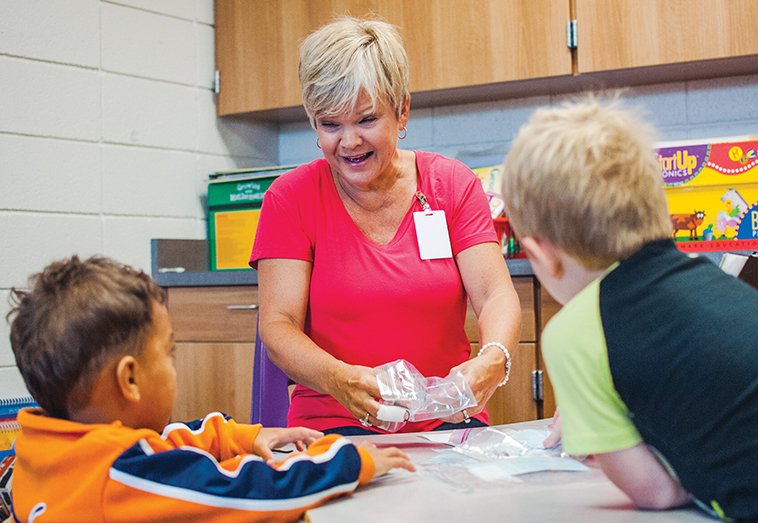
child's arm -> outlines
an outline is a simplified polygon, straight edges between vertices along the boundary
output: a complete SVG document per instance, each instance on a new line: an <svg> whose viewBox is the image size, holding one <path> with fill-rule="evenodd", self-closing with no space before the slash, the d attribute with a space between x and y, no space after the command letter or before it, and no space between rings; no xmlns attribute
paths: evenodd
<svg viewBox="0 0 758 523"><path fill-rule="evenodd" d="M415 472L415 467L410 460L408 455L395 447L379 448L369 442L365 442L360 446L359 451L365 451L370 455L374 463L374 477L378 477L383 475L392 469L397 468L402 468L411 472Z"/></svg>
<svg viewBox="0 0 758 523"><path fill-rule="evenodd" d="M167 440L155 437L143 439L125 452L112 465L109 474L110 479L104 495L106 515L122 521L138 515L143 519L165 520L178 518L214 520L221 519L247 521L294 521L306 511L333 497L349 493L375 476L396 467L414 470L407 455L396 449L357 448L348 439L335 435L320 438L304 452L293 455L273 468L259 457L249 454L218 463L208 452L187 446L173 448Z"/></svg>
<svg viewBox="0 0 758 523"><path fill-rule="evenodd" d="M369 442L365 442L357 448L362 463L359 484L366 484L374 478L382 475L394 468L402 468L412 472L416 470L408 455L395 447L379 448ZM315 457L329 452L333 446L347 440L337 435L332 434L323 437L309 447L303 455ZM299 460L298 454L275 465L277 468L288 467L291 460Z"/></svg>
<svg viewBox="0 0 758 523"><path fill-rule="evenodd" d="M311 444L321 437L323 437L323 433L303 427L283 428L265 428L261 427L251 446L251 452L263 458L268 464L273 465L274 461L272 450L291 443L294 444L299 451L303 451Z"/></svg>
<svg viewBox="0 0 758 523"><path fill-rule="evenodd" d="M302 450L322 436L321 432L301 427L288 429L272 428L263 428L258 424L254 425L236 422L231 418L215 411L201 419L185 423L172 423L165 427L162 437L175 447L190 446L207 451L220 461L230 459L242 454L255 454L269 461L273 461L272 449L292 442L298 450Z"/></svg>
<svg viewBox="0 0 758 523"><path fill-rule="evenodd" d="M608 478L620 489L629 496L637 507L648 509L664 509L682 506L692 501L690 496L643 442L633 447L620 451L596 454L595 458Z"/></svg>

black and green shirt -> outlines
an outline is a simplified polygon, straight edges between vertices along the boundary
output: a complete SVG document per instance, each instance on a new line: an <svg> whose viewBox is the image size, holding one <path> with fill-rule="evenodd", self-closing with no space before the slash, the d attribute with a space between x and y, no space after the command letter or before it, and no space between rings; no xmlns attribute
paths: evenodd
<svg viewBox="0 0 758 523"><path fill-rule="evenodd" d="M722 271L710 261L681 254L670 240L651 242L577 294L549 323L543 335L543 349L560 410L564 449L571 454L595 454L628 449L643 441L655 449L672 467L685 489L700 501L728 517L739 519L758 519L758 319L758 291Z"/></svg>

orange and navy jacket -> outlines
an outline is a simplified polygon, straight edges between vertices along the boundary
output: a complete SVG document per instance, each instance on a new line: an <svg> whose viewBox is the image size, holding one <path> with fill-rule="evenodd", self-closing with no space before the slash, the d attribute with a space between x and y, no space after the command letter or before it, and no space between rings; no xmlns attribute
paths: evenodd
<svg viewBox="0 0 758 523"><path fill-rule="evenodd" d="M374 473L374 462L365 450L357 448L345 438L333 435L316 440L304 453L296 453L272 468L252 452L252 444L260 429L260 425L239 424L218 412L189 423L170 423L161 434L149 429L131 429L116 421L110 424L84 424L45 416L41 409L26 409L19 413L18 420L22 428L16 440L16 461L12 485L13 517L18 522L49 522L232 521L293 521L309 509L332 497L351 492L359 485L369 482Z"/></svg>

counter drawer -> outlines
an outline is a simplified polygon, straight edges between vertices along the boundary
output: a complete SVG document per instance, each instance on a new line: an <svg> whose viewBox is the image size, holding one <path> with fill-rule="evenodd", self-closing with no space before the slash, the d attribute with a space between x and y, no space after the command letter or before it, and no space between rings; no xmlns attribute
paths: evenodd
<svg viewBox="0 0 758 523"><path fill-rule="evenodd" d="M176 341L208 341L255 342L258 308L258 286L245 286L243 287L174 287L168 289L168 308L174 331Z"/></svg>

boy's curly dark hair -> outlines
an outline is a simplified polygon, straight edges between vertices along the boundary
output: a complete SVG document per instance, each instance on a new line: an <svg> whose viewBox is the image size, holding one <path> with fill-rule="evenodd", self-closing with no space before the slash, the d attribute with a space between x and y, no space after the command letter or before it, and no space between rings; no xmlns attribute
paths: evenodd
<svg viewBox="0 0 758 523"><path fill-rule="evenodd" d="M18 368L31 395L50 416L68 419L71 412L87 405L95 376L112 357L121 354L139 355L152 325L152 301L165 304L165 292L145 273L105 257L95 256L83 261L74 256L50 264L41 272L30 277L29 290L11 289L12 310L6 316L11 325L11 343Z"/></svg>

